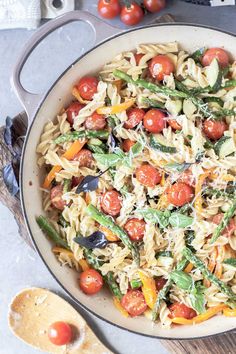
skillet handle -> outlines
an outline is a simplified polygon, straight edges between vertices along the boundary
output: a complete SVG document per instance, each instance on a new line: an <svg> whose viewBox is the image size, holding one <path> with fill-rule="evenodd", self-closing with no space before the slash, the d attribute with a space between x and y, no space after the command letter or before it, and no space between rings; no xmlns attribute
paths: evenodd
<svg viewBox="0 0 236 354"><path fill-rule="evenodd" d="M71 22L77 21L81 21L85 22L89 24L93 30L95 37L95 44L96 44L105 39L116 34L120 31L119 29L111 26L101 20L88 12L82 11L72 11L60 16L55 19L48 22L35 32L30 39L23 49L21 54L13 70L11 78L11 83L15 92L17 96L24 108L27 114L28 118L28 122L31 123L35 114L40 103L43 98L43 94L34 94L26 90L22 85L20 76L25 63L32 52L37 45L49 34L58 28L62 26Z"/></svg>

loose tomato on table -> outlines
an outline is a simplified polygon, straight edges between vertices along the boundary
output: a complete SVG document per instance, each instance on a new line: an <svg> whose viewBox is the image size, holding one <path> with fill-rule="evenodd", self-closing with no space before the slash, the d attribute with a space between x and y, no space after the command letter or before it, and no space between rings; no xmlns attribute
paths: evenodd
<svg viewBox="0 0 236 354"><path fill-rule="evenodd" d="M107 19L111 19L115 17L119 14L121 10L121 6L120 5L119 0L99 0L98 3L98 11L101 16Z"/></svg>
<svg viewBox="0 0 236 354"><path fill-rule="evenodd" d="M155 279L156 289L159 291L163 288L167 281L168 280L162 277L158 277Z"/></svg>
<svg viewBox="0 0 236 354"><path fill-rule="evenodd" d="M143 239L145 231L146 224L144 220L143 219L133 218L129 220L128 220L125 225L124 228L127 233L129 237L132 241L140 241Z"/></svg>
<svg viewBox="0 0 236 354"><path fill-rule="evenodd" d="M175 302L169 306L170 313L171 312L169 316L171 318L179 317L187 319L191 319L197 316L197 314L195 310L189 307L182 303Z"/></svg>
<svg viewBox="0 0 236 354"><path fill-rule="evenodd" d="M73 159L73 161L78 161L80 167L91 167L94 161L93 156L91 151L85 148L83 149L82 149L77 153Z"/></svg>
<svg viewBox="0 0 236 354"><path fill-rule="evenodd" d="M63 193L63 186L59 184L52 188L50 192L50 196L51 202L54 207L59 210L63 210L66 205L66 202L62 199Z"/></svg>
<svg viewBox="0 0 236 354"><path fill-rule="evenodd" d="M143 119L145 115L145 111L142 109L138 108L134 108L129 110L128 109L127 116L128 118L126 122L125 120L124 127L127 129L131 129L138 125Z"/></svg>
<svg viewBox="0 0 236 354"><path fill-rule="evenodd" d="M66 110L67 115L67 119L70 124L73 125L74 121L74 118L78 115L80 110L84 107L84 105L78 102L73 102Z"/></svg>
<svg viewBox="0 0 236 354"><path fill-rule="evenodd" d="M125 152L129 152L132 147L135 143L136 142L129 139L125 139L122 144L122 147Z"/></svg>
<svg viewBox="0 0 236 354"><path fill-rule="evenodd" d="M193 199L194 195L194 191L192 187L185 183L181 182L177 182L175 183L167 189L167 199L169 203L174 205L177 206L182 206L189 202Z"/></svg>
<svg viewBox="0 0 236 354"><path fill-rule="evenodd" d="M136 316L140 315L144 312L146 311L147 307L143 293L139 290L129 290L123 297L121 301L121 304L128 313L132 316Z"/></svg>
<svg viewBox="0 0 236 354"><path fill-rule="evenodd" d="M177 119L168 119L167 121L170 127L175 130L181 130L182 128L182 126L175 120Z"/></svg>
<svg viewBox="0 0 236 354"><path fill-rule="evenodd" d="M105 128L106 124L106 120L104 115L99 114L95 112L91 115L92 116L87 117L84 123L85 128L89 130L101 130Z"/></svg>
<svg viewBox="0 0 236 354"><path fill-rule="evenodd" d="M134 55L136 63L136 65L139 65L140 61L144 55L145 54L139 53L135 53Z"/></svg>
<svg viewBox="0 0 236 354"><path fill-rule="evenodd" d="M120 194L120 193L115 190L111 190L104 193L101 198L101 207L104 212L112 216L117 216L120 212L122 205L122 198Z"/></svg>
<svg viewBox="0 0 236 354"><path fill-rule="evenodd" d="M148 67L152 77L158 80L158 81L162 81L163 80L165 75L169 75L175 71L175 67L173 61L166 55L158 55L151 59Z"/></svg>
<svg viewBox="0 0 236 354"><path fill-rule="evenodd" d="M144 0L143 3L145 7L149 12L153 13L158 12L165 8L166 2L165 0Z"/></svg>
<svg viewBox="0 0 236 354"><path fill-rule="evenodd" d="M145 115L143 119L143 124L146 130L152 133L159 133L165 128L166 124L166 118L165 114L161 111L157 109L150 109Z"/></svg>
<svg viewBox="0 0 236 354"><path fill-rule="evenodd" d="M228 225L225 228L221 233L224 236L229 237L233 234L236 229L236 224L234 220L234 218L231 218ZM219 225L222 220L224 214L223 213L219 213L219 214L213 216L212 218L212 222Z"/></svg>
<svg viewBox="0 0 236 354"><path fill-rule="evenodd" d="M78 90L81 97L86 100L92 100L92 99L94 95L97 91L98 81L96 77L91 76L87 76L80 79L78 83L75 85Z"/></svg>
<svg viewBox="0 0 236 354"><path fill-rule="evenodd" d="M139 182L143 185L147 187L153 188L158 184L161 182L162 175L161 174L158 170L151 165L147 163L142 165L136 169L136 177Z"/></svg>
<svg viewBox="0 0 236 354"><path fill-rule="evenodd" d="M224 49L220 48L211 48L207 50L206 51L201 60L203 66L207 66L211 64L212 60L216 58L219 64L222 68L227 67L229 64L229 56L228 54Z"/></svg>
<svg viewBox="0 0 236 354"><path fill-rule="evenodd" d="M79 285L81 289L84 293L88 295L92 295L98 293L101 289L103 285L103 279L100 273L94 269L90 269L92 268L89 269L84 271L80 274Z"/></svg>
<svg viewBox="0 0 236 354"><path fill-rule="evenodd" d="M71 326L67 323L62 321L57 321L59 322L52 323L49 328L48 331L48 337L52 344L53 343L55 345L60 346L68 344L71 342L72 338L73 335Z"/></svg>
<svg viewBox="0 0 236 354"><path fill-rule="evenodd" d="M208 119L210 120L205 120L203 124L203 131L208 138L212 140L217 140L221 138L226 130L228 130L228 125L223 121L219 121Z"/></svg>
<svg viewBox="0 0 236 354"><path fill-rule="evenodd" d="M130 3L132 4L125 6L123 6L121 10L120 17L122 22L129 26L135 25L139 23L143 18L144 14L142 9L137 3L133 2Z"/></svg>

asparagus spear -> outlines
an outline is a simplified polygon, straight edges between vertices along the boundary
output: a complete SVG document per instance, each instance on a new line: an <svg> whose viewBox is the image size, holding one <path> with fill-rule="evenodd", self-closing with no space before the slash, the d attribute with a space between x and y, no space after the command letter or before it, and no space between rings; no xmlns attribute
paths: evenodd
<svg viewBox="0 0 236 354"><path fill-rule="evenodd" d="M226 294L231 300L236 301L236 294L234 294L232 290L223 282L210 272L203 262L195 255L194 254L189 248L185 247L183 251L183 256L197 268L200 270L203 276L218 287L222 293Z"/></svg>
<svg viewBox="0 0 236 354"><path fill-rule="evenodd" d="M223 88L224 88L227 87L225 88L231 87L235 87L236 85L236 80L230 80L226 81L224 86L220 87Z"/></svg>
<svg viewBox="0 0 236 354"><path fill-rule="evenodd" d="M226 211L220 223L217 227L212 236L210 240L210 244L214 243L218 238L221 234L222 232L228 224L230 220L233 216L236 209L236 199L234 199L233 202L232 206Z"/></svg>
<svg viewBox="0 0 236 354"><path fill-rule="evenodd" d="M235 193L230 193L224 190L216 189L206 188L204 191L204 195L209 196L216 196L214 197L219 198L223 197L221 198L234 199L235 197Z"/></svg>
<svg viewBox="0 0 236 354"><path fill-rule="evenodd" d="M66 142L75 141L82 138L108 138L110 132L101 130L100 131L92 130L85 130L81 131L75 131L61 135L53 141L57 144Z"/></svg>
<svg viewBox="0 0 236 354"><path fill-rule="evenodd" d="M125 245L131 250L133 257L139 267L140 261L140 257L139 252L137 246L133 243L132 242L125 231L112 221L112 219L97 209L97 208L90 204L87 208L88 213L92 218L103 226L108 228L109 229L118 236L123 243Z"/></svg>
<svg viewBox="0 0 236 354"><path fill-rule="evenodd" d="M56 243L56 244L61 246L67 249L70 249L66 241L62 239L60 235L59 234L49 222L46 217L42 216L37 217L36 220L40 228L46 233L48 237Z"/></svg>

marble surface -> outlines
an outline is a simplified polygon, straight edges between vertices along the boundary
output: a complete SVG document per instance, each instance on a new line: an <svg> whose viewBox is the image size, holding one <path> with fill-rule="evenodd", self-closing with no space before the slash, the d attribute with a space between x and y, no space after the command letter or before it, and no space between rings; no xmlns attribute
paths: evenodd
<svg viewBox="0 0 236 354"><path fill-rule="evenodd" d="M16 224L13 217L6 208L0 205L0 277L1 281L0 294L0 354L35 354L40 352L27 346L14 337L8 328L7 321L8 304L13 295L23 288L31 286L39 286L49 288L62 294L63 292L49 273L37 255L19 238ZM37 48L29 60L22 74L22 81L27 88L37 93L42 92L50 86L62 70L64 69L89 47L93 45L93 34L86 24L79 22L68 25L56 31ZM0 32L0 125L4 124L6 115L13 116L22 110L21 106L11 88L9 80L13 66L23 46L31 36L33 31L21 30L4 30ZM167 354L166 350L162 347L158 340L147 338L118 329L102 321L80 309L92 327L107 344L119 354ZM165 11L174 15L177 21L182 21L210 25L236 33L236 7L226 7L210 8L187 4L181 1L168 1L168 6ZM76 8L89 10L96 15L96 1L76 1ZM114 24L119 27L124 27L117 19ZM144 22L150 21L155 16L148 16Z"/></svg>

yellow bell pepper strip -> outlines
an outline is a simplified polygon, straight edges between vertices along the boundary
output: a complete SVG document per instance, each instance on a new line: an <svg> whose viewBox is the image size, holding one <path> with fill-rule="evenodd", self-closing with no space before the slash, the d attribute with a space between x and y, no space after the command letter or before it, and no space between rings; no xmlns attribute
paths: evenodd
<svg viewBox="0 0 236 354"><path fill-rule="evenodd" d="M184 270L184 272L189 273L190 273L193 268L193 264L191 263L189 263Z"/></svg>
<svg viewBox="0 0 236 354"><path fill-rule="evenodd" d="M84 140L78 140L74 142L73 143L70 147L62 156L63 157L69 160L72 160L76 154L80 151L85 144L86 142L86 140L82 139ZM62 168L62 167L58 165L54 165L51 170L45 178L42 188L48 189L49 188L51 183L55 177L57 172L58 174Z"/></svg>
<svg viewBox="0 0 236 354"><path fill-rule="evenodd" d="M226 174L226 175L221 176L221 179L224 181L231 182L235 182L236 181L236 177L230 174Z"/></svg>
<svg viewBox="0 0 236 354"><path fill-rule="evenodd" d="M155 281L154 279L148 276L141 271L138 271L139 276L142 283L143 284L142 289L143 294L146 302L149 308L153 309L154 306L157 298L157 293Z"/></svg>
<svg viewBox="0 0 236 354"><path fill-rule="evenodd" d="M53 253L63 253L67 254L70 258L74 258L73 252L62 247L53 247L52 250Z"/></svg>
<svg viewBox="0 0 236 354"><path fill-rule="evenodd" d="M113 242L119 241L119 239L116 234L115 234L109 229L101 225L100 226L99 228L101 232L103 232L108 241Z"/></svg>
<svg viewBox="0 0 236 354"><path fill-rule="evenodd" d="M186 319L181 317L176 317L172 319L171 318L172 323L178 324L191 325L200 323L205 321L217 314L217 313L222 311L228 307L224 304L221 304L214 307L208 309L206 312L194 317L195 318L190 319Z"/></svg>
<svg viewBox="0 0 236 354"><path fill-rule="evenodd" d="M228 307L226 307L223 311L223 315L229 317L236 317L236 309L232 309Z"/></svg>
<svg viewBox="0 0 236 354"><path fill-rule="evenodd" d="M165 171L162 171L162 176L160 184L161 186L165 186L166 181L165 176Z"/></svg>
<svg viewBox="0 0 236 354"><path fill-rule="evenodd" d="M157 205L157 209L160 210L166 209L169 205L168 198L167 199L167 194L164 192L159 199Z"/></svg>
<svg viewBox="0 0 236 354"><path fill-rule="evenodd" d="M201 214L203 210L202 207L202 195L201 197L202 187L204 182L206 178L210 176L213 172L214 169L208 169L210 170L206 170L203 174L202 173L199 177L196 184L195 191L195 202L194 204L197 214Z"/></svg>
<svg viewBox="0 0 236 354"><path fill-rule="evenodd" d="M113 297L113 301L114 305L118 310L124 317L129 317L129 316L128 312L124 309L119 300L117 297Z"/></svg>
<svg viewBox="0 0 236 354"><path fill-rule="evenodd" d="M84 100L80 95L78 90L75 85L72 90L72 95L82 104L86 104L90 102L88 100Z"/></svg>
<svg viewBox="0 0 236 354"><path fill-rule="evenodd" d="M84 271L85 271L89 269L90 267L86 260L84 259L80 259L78 262L83 272Z"/></svg>
<svg viewBox="0 0 236 354"><path fill-rule="evenodd" d="M123 103L112 106L106 106L98 108L96 111L99 114L107 115L120 113L128 109L135 104L135 99L130 99L130 100L123 102Z"/></svg>

